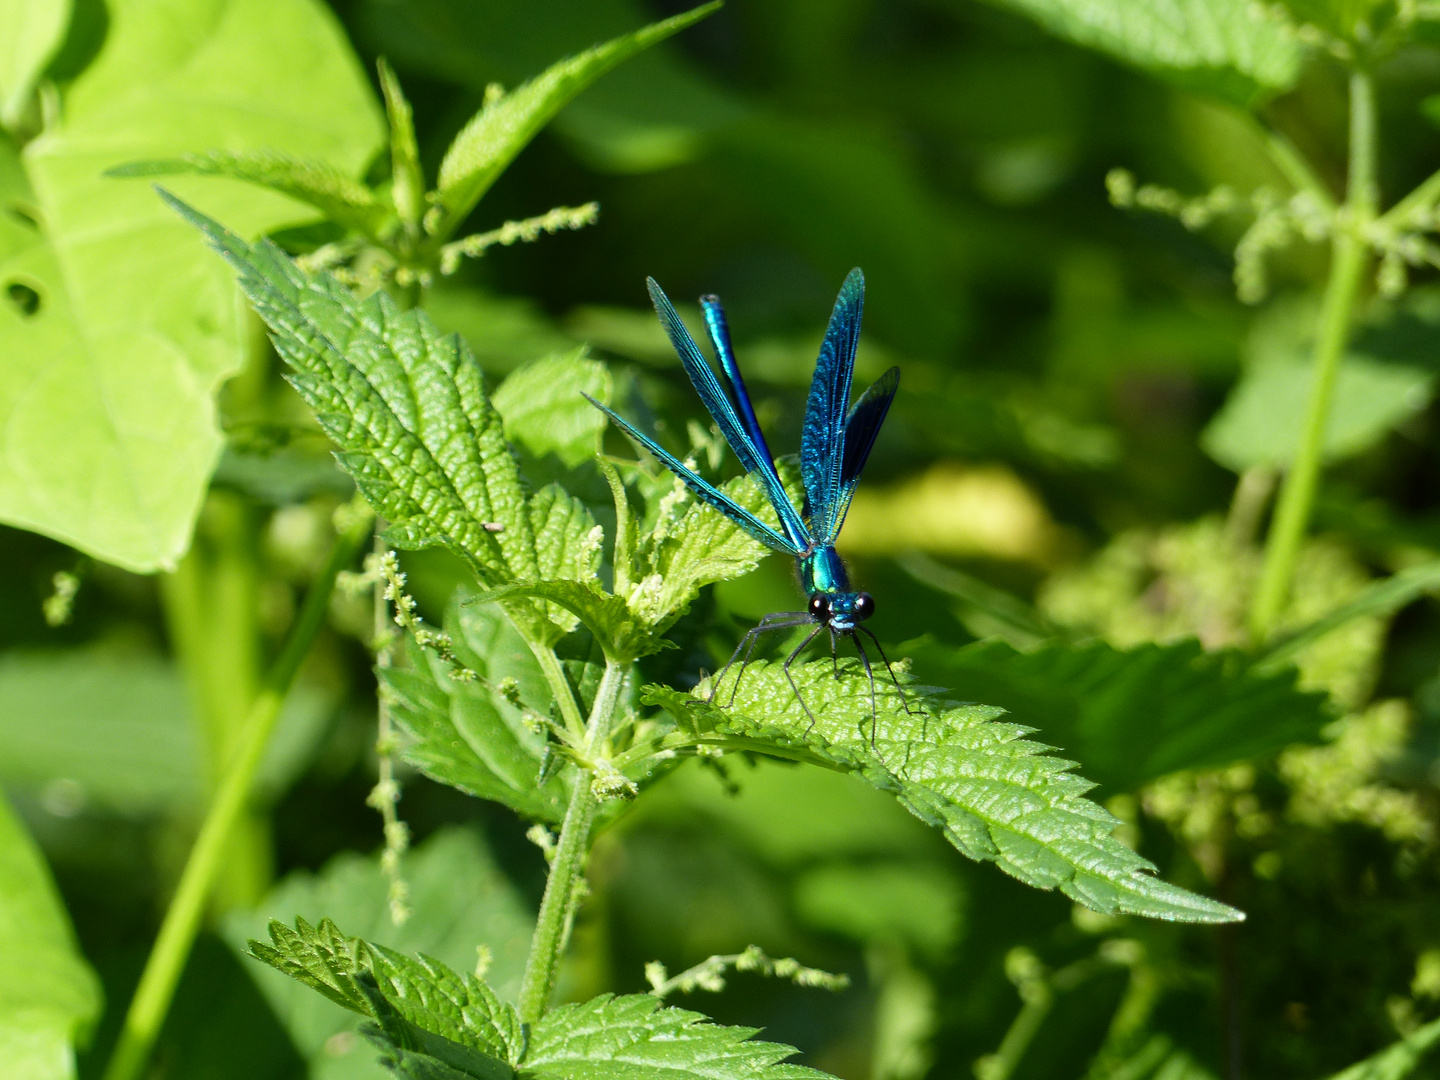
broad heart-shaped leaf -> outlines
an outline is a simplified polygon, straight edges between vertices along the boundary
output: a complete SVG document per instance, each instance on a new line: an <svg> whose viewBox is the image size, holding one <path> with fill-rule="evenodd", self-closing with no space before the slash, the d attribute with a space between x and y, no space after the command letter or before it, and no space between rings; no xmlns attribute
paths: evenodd
<svg viewBox="0 0 1440 1080"><path fill-rule="evenodd" d="M504 169L564 105L600 76L628 58L714 12L721 5L710 3L612 40L554 64L536 78L493 100L460 131L443 159L439 174L439 199L453 226L465 217Z"/></svg>
<svg viewBox="0 0 1440 1080"><path fill-rule="evenodd" d="M1194 640L1122 651L1100 642L1077 646L1054 643L1025 654L993 639L956 650L929 643L909 650L919 677L957 687L964 695L1002 706L1018 720L1034 727L1042 738L1081 759L1087 776L1109 793L1132 790L1149 781L1176 770L1214 768L1276 752L1289 744L1318 739L1321 728L1332 720L1323 695L1297 691L1293 668L1265 675L1253 673L1250 660L1236 652L1207 652Z"/></svg>
<svg viewBox="0 0 1440 1080"><path fill-rule="evenodd" d="M525 486L476 362L458 335L443 336L421 310L403 311L382 291L362 301L328 274L307 275L268 240L253 246L171 197L166 197L238 271L242 288L271 330L277 349L292 369L290 379L339 449L338 458L377 512L391 523L386 537L403 549L442 545L466 560L483 583L496 587L516 580L593 579L601 556L595 522L583 505L553 484L532 495ZM534 639L552 643L575 626L574 617L555 606L516 601L506 607Z"/></svg>
<svg viewBox="0 0 1440 1080"><path fill-rule="evenodd" d="M4 957L5 977L0 978L0 1059L5 1077L17 1080L68 1080L74 1076L74 1047L101 1011L100 983L78 951L66 911L39 850L5 801L0 795L0 956Z"/></svg>
<svg viewBox="0 0 1440 1080"><path fill-rule="evenodd" d="M195 514L221 447L211 392L241 366L250 330L228 275L142 181L106 179L105 169L139 159L168 158L218 147L313 155L357 175L381 145L383 128L367 82L331 12L315 0L276 4L266 0L116 0L107 4L108 26L102 51L63 94L60 124L27 145L19 162L9 141L0 136L0 203L20 206L25 215L0 214L0 298L15 284L30 303L0 303L0 425L7 433L0 455L0 520L57 537L103 559L143 573L172 563L186 550ZM181 178L181 189L248 235L312 218L313 211L261 188L227 181Z"/></svg>
<svg viewBox="0 0 1440 1080"><path fill-rule="evenodd" d="M71 3L66 0L0 0L0 27L4 27L4 35L0 39L0 128L13 128L20 119L40 74L62 41L71 12Z"/></svg>
<svg viewBox="0 0 1440 1080"><path fill-rule="evenodd" d="M870 690L857 661L844 661L837 679L828 660L791 668L811 720L779 665L755 662L744 673L731 707L722 708L663 687L649 687L644 699L665 707L683 728L739 738L738 745L761 752L771 745L777 753L848 771L889 792L921 819L942 829L952 844L971 859L991 861L1029 885L1059 890L1101 913L1129 913L1176 921L1213 923L1243 919L1241 912L1172 885L1155 876L1153 866L1112 836L1118 820L1084 795L1094 785L1070 772L1075 763L1046 755L1048 747L1023 738L1032 729L997 719L1004 711L992 706L954 703L912 685L905 694L913 713L904 712L899 694L881 675L875 681L876 715L872 721ZM722 680L716 700L729 703L735 673Z"/></svg>
<svg viewBox="0 0 1440 1080"><path fill-rule="evenodd" d="M599 448L599 438L607 423L605 416L586 401L584 394L608 404L613 383L605 365L587 358L584 346L571 352L549 356L528 363L506 376L492 398L503 419L506 437L537 458L554 453L567 468L573 468L592 458Z"/></svg>
<svg viewBox="0 0 1440 1080"><path fill-rule="evenodd" d="M753 1040L758 1029L715 1025L697 1012L664 1006L652 995L611 996L607 994L586 1002L561 1005L549 1011L532 1029L530 1044L519 1071L523 1080L689 1080L824 1080L826 1074L784 1061L796 1052L791 1046Z"/></svg>
<svg viewBox="0 0 1440 1080"><path fill-rule="evenodd" d="M376 857L349 852L334 857L316 874L298 870L286 876L255 909L228 913L221 928L225 940L237 954L244 954L250 938L264 937L271 918L290 925L298 916L314 923L329 916L368 941L408 953L423 953L462 970L475 964L476 946L483 943L492 955L485 982L504 999L518 994L534 922L533 913L505 874L495 864L479 832L470 828L446 827L406 853L402 864L412 916L399 928L391 922L388 900L389 882ZM274 970L248 961L244 964L298 1052L310 1062L309 1080L383 1080L385 1073L365 1044L334 1037L356 1027L356 1015Z"/></svg>
<svg viewBox="0 0 1440 1080"><path fill-rule="evenodd" d="M367 187L326 162L296 158L271 151L247 152L212 150L204 153L183 155L179 158L128 163L109 170L107 175L115 178L164 176L191 174L226 177L259 185L311 205L334 222L373 237L379 233L392 214Z"/></svg>
<svg viewBox="0 0 1440 1080"><path fill-rule="evenodd" d="M1028 15L1054 34L1159 75L1190 90L1218 97L1246 107L1292 87L1298 79L1302 48L1281 20L1250 0L1046 0L998 0L1003 5Z"/></svg>

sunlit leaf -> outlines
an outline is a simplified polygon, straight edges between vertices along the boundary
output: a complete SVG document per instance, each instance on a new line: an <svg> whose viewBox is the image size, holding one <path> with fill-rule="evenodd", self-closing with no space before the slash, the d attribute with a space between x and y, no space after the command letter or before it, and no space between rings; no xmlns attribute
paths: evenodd
<svg viewBox="0 0 1440 1080"><path fill-rule="evenodd" d="M740 1080L818 1080L826 1075L785 1061L797 1051L786 1045L753 1040L756 1028L716 1026L699 1013L663 1005L651 995L606 995L586 1002L566 1004L554 1008L537 1023L520 1072L522 1077L538 1080L570 1080L578 1076L627 1080L651 1080L659 1077Z"/></svg>
<svg viewBox="0 0 1440 1080"><path fill-rule="evenodd" d="M169 176L187 174L227 177L265 187L313 206L330 220L373 237L381 230L390 212L369 189L339 169L324 162L291 157L271 151L245 152L213 150L169 159L132 162L108 170L107 175L116 178Z"/></svg>
<svg viewBox="0 0 1440 1080"><path fill-rule="evenodd" d="M1333 719L1322 695L1296 691L1294 670L1258 675L1247 658L1236 652L1207 652L1194 640L1165 645L1149 645L1123 651L1099 642L1078 646L1056 643L1025 653L999 641L987 641L956 650L929 644L913 651L917 669L924 678L964 687L966 694L1003 707L1018 721L1036 728L1039 737L1081 760L1086 773L1108 792L1133 790L1152 779L1182 769L1208 769L1274 753L1292 743L1317 740L1321 729Z"/></svg>
<svg viewBox="0 0 1440 1080"><path fill-rule="evenodd" d="M67 0L5 0L0 5L0 26L5 28L4 38L0 40L0 127L13 128L18 123L37 80L62 40L70 17L71 5Z"/></svg>
<svg viewBox="0 0 1440 1080"><path fill-rule="evenodd" d="M1023 738L1031 729L999 720L1002 709L984 705L959 705L912 686L906 693L914 713L907 713L894 687L877 678L874 718L867 683L857 661L845 661L837 679L828 660L791 668L803 705L779 664L756 662L747 669L730 705L735 668L720 685L715 705L663 687L649 687L645 699L665 707L682 727L739 738L739 745L848 770L893 795L921 819L942 829L947 839L971 859L996 862L1004 871L1037 888L1060 890L1082 904L1105 913L1123 912L1185 922L1228 922L1244 917L1232 908L1181 889L1156 877L1152 865L1112 836L1117 820L1085 795L1094 785L1070 772L1075 763L1046 755L1047 747Z"/></svg>
<svg viewBox="0 0 1440 1080"><path fill-rule="evenodd" d="M39 849L0 795L0 955L4 956L8 976L0 981L0 1056L7 1080L71 1080L75 1075L75 1048L100 1013L102 1001L99 982L78 950L66 910Z"/></svg>
<svg viewBox="0 0 1440 1080"><path fill-rule="evenodd" d="M1 139L0 202L31 208L28 215L0 214L0 425L7 433L0 459L0 520L51 535L131 570L152 571L182 555L220 446L212 391L240 367L250 335L228 275L142 181L105 178L105 169L128 162L204 152L214 147L313 156L357 174L379 147L383 132L372 94L330 10L308 0L286 4L241 0L195 5L118 0L108 5L104 43L98 55L62 93L59 124L28 144L18 162L8 139ZM248 236L314 217L313 210L249 184L178 177L179 188Z"/></svg>
<svg viewBox="0 0 1440 1080"><path fill-rule="evenodd" d="M326 946L343 951L337 937L321 934L321 920L330 917L359 932L366 941L405 953L420 953L462 970L475 966L477 945L484 945L491 956L485 982L504 999L518 993L534 917L473 830L445 829L406 855L402 864L412 915L401 928L392 925L387 898L388 882L376 858L349 853L334 857L319 873L298 872L288 876L253 911L235 912L226 917L222 933L234 949L244 953L248 938L264 937L270 918L288 926L300 917L315 928L315 941L288 954L320 978L335 978L317 957ZM353 1011L365 996L347 997L343 1006L295 980L254 964L246 965L300 1053L310 1062L312 1080L375 1080L386 1075L362 1040L347 1036L357 1025Z"/></svg>
<svg viewBox="0 0 1440 1080"><path fill-rule="evenodd" d="M586 395L609 404L612 380L606 366L586 357L584 348L535 360L512 372L496 390L492 400L503 418L506 436L537 458L554 453L565 466L572 468L593 457L599 448L599 437L606 425L605 417L581 395Z"/></svg>
<svg viewBox="0 0 1440 1080"><path fill-rule="evenodd" d="M401 548L445 547L467 561L481 581L496 587L516 580L588 579L594 576L600 556L595 523L583 505L553 484L532 495L526 489L479 367L460 338L442 335L421 310L402 311L383 291L361 301L328 274L307 275L268 240L253 246L171 197L170 201L238 271L244 292L272 329L277 348L293 370L289 378L339 449L338 459L376 511L390 523L386 538ZM553 640L575 626L573 617L552 605L516 604L507 609L538 639Z"/></svg>

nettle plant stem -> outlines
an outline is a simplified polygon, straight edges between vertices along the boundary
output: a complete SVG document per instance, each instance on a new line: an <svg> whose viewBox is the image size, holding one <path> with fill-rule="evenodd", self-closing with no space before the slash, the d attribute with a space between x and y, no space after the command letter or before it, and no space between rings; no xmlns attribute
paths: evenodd
<svg viewBox="0 0 1440 1080"><path fill-rule="evenodd" d="M326 622L329 601L338 573L352 563L371 534L372 514L356 503L324 566L309 590L295 623L251 707L232 760L209 807L127 1013L121 1033L104 1074L104 1080L134 1080L143 1073L195 939L207 901L220 872L227 844L249 801L254 780L281 709L301 665Z"/></svg>
<svg viewBox="0 0 1440 1080"><path fill-rule="evenodd" d="M1304 425L1292 466L1286 475L1267 542L1260 581L1252 603L1249 629L1258 642L1267 639L1288 595L1299 552L1313 509L1337 376L1349 335L1361 282L1370 258L1367 232L1376 219L1378 196L1376 177L1377 133L1373 83L1368 71L1354 71L1350 77L1350 119L1347 197L1340 211L1332 243L1332 259L1313 352L1313 382Z"/></svg>
<svg viewBox="0 0 1440 1080"><path fill-rule="evenodd" d="M544 1015L578 902L599 799L592 786L591 771L577 768L568 806L552 862L526 966L518 1004L521 1021L533 1024ZM591 758L603 748L609 734L629 664L611 659L606 665L585 730L584 757Z"/></svg>

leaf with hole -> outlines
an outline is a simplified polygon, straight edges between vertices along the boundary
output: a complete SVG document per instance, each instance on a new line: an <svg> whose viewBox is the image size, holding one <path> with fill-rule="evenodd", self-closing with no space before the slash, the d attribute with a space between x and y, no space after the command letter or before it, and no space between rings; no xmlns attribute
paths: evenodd
<svg viewBox="0 0 1440 1080"><path fill-rule="evenodd" d="M34 210L21 216L0 213L0 425L7 433L0 459L0 521L49 534L109 562L143 573L171 564L183 553L221 442L212 394L242 364L250 333L227 274L142 182L105 178L105 169L128 162L205 152L212 147L313 155L357 174L378 149L383 132L373 96L331 12L312 0L280 5L258 0L160 6L138 0L108 3L108 27L100 53L61 93L60 122L15 156L9 141L1 139L0 202ZM253 185L178 177L199 203L250 235L313 218L313 210Z"/></svg>

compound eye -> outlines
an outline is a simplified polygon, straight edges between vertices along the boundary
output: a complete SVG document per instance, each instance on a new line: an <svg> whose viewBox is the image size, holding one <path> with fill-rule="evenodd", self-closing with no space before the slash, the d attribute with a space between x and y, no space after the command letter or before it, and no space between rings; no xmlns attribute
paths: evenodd
<svg viewBox="0 0 1440 1080"><path fill-rule="evenodd" d="M854 604L854 613L858 620L865 620L872 616L875 610L875 603L873 598L868 592L861 592L856 596Z"/></svg>
<svg viewBox="0 0 1440 1080"><path fill-rule="evenodd" d="M809 614L818 621L824 621L828 619L830 614L830 603L828 597L823 594L818 594L811 597L809 604Z"/></svg>

